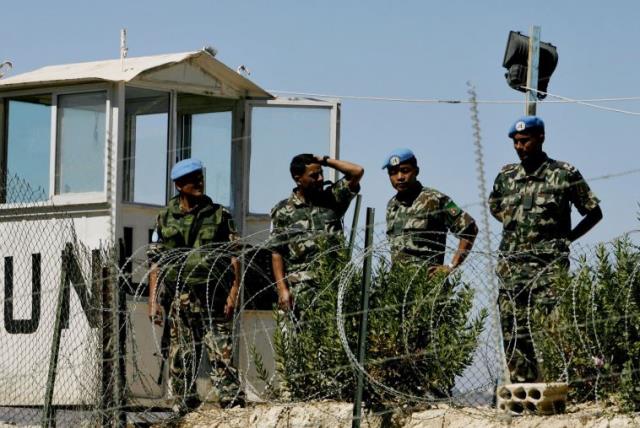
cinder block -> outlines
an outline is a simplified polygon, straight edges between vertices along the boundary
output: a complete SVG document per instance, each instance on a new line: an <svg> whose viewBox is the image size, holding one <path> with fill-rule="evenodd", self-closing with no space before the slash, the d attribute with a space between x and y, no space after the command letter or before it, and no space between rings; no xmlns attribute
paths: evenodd
<svg viewBox="0 0 640 428"><path fill-rule="evenodd" d="M531 413L543 415L562 413L565 412L568 389L567 383L515 383L511 384L499 385L497 389L497 405L499 410L510 412L513 415L519 415Z"/></svg>

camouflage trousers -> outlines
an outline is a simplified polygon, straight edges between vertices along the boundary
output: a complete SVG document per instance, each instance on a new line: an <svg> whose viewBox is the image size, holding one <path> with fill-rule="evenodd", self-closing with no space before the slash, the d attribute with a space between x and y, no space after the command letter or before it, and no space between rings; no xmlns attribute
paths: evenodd
<svg viewBox="0 0 640 428"><path fill-rule="evenodd" d="M244 403L244 393L241 388L237 369L232 366L232 323L222 318L213 316L192 293L184 292L178 295L172 303L169 315L170 325L170 341L169 366L172 391L179 408L195 408L199 403L196 381L203 350L206 349L211 368L212 395L215 401L222 407Z"/></svg>
<svg viewBox="0 0 640 428"><path fill-rule="evenodd" d="M551 381L545 378L535 347L537 333L534 320L549 320L557 302L553 281L554 277L560 270L568 268L568 259L559 259L549 263L533 261L515 263L502 259L498 265L497 273L501 283L498 296L498 302L505 355L512 382L528 382Z"/></svg>
<svg viewBox="0 0 640 428"><path fill-rule="evenodd" d="M294 299L293 307L289 314L293 321L297 323L301 322L306 310L312 302L317 288L317 284L315 280L310 278L307 278L293 281L289 279L289 290L292 294Z"/></svg>

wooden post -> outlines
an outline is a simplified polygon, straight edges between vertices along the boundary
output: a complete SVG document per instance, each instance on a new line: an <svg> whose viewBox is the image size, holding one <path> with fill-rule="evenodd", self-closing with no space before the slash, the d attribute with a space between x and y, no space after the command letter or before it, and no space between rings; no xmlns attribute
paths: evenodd
<svg viewBox="0 0 640 428"><path fill-rule="evenodd" d="M527 78L527 86L528 88L525 94L525 115L536 115L537 92L538 86L539 57L540 47L540 35L541 29L539 26L531 25L529 32L529 44L528 55Z"/></svg>

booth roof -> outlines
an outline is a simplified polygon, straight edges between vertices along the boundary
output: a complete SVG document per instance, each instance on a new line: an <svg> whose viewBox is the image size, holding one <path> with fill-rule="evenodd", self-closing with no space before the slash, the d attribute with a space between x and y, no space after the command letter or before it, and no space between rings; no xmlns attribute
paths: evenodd
<svg viewBox="0 0 640 428"><path fill-rule="evenodd" d="M126 82L135 82L155 72L180 64L189 64L194 65L226 86L233 87L237 92L249 97L262 98L274 98L269 93L216 59L205 50L199 51L139 57L130 57L124 59L124 68L120 59L60 65L48 66L18 75L5 78L0 80L0 90L25 88L55 84L64 84L85 83L99 81Z"/></svg>

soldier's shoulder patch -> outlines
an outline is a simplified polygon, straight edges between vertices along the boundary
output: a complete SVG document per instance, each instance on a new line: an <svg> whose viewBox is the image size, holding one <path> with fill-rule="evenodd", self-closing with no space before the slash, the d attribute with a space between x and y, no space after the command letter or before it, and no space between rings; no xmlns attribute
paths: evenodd
<svg viewBox="0 0 640 428"><path fill-rule="evenodd" d="M445 206L444 208L447 212L447 213L453 217L460 215L462 211L454 202L450 200Z"/></svg>

